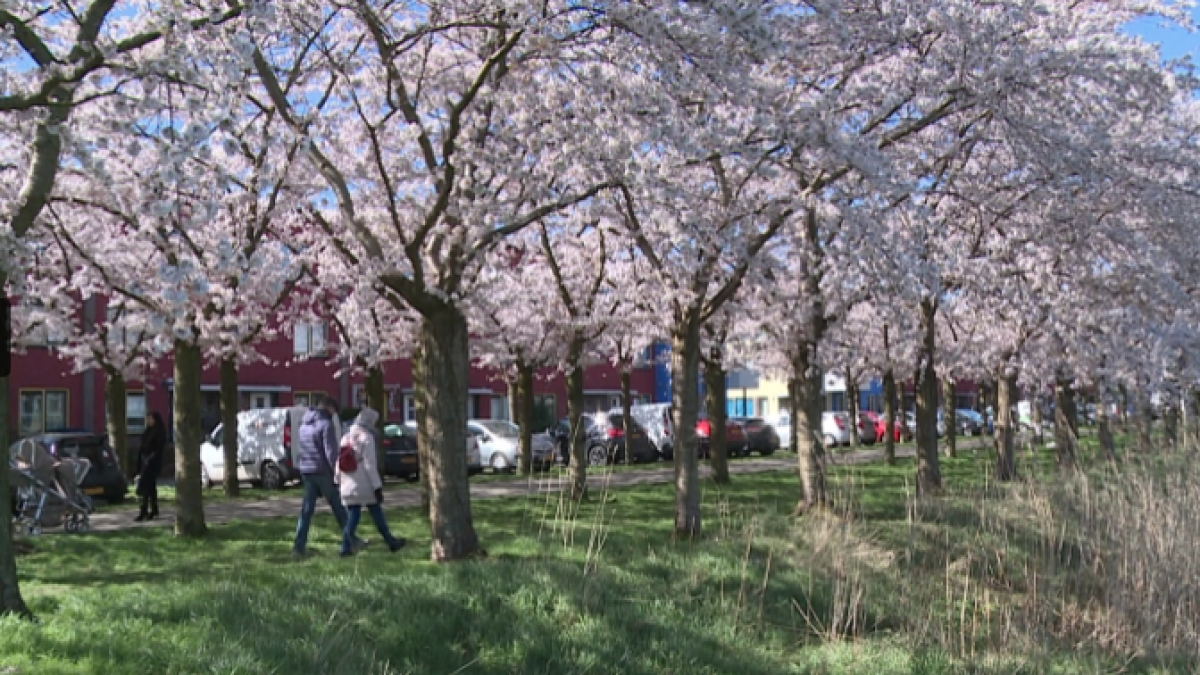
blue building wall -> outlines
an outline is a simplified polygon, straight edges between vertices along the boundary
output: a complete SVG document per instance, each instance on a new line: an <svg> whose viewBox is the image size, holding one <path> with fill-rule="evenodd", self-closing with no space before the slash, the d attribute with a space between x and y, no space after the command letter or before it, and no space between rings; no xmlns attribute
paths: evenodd
<svg viewBox="0 0 1200 675"><path fill-rule="evenodd" d="M671 403L670 347L664 343L655 343L653 349L655 387L654 394L654 403Z"/></svg>

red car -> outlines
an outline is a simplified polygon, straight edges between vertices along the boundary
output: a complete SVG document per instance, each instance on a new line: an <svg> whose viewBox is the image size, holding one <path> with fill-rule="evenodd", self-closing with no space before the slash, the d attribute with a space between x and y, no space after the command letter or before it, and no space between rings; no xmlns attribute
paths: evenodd
<svg viewBox="0 0 1200 675"><path fill-rule="evenodd" d="M864 411L863 415L869 419L874 425L876 442L882 442L886 437L886 418L883 414L872 411ZM902 441L906 430L903 418L899 416L895 422L894 433L894 440L898 442Z"/></svg>
<svg viewBox="0 0 1200 675"><path fill-rule="evenodd" d="M726 419L726 442L727 456L732 457L745 456L749 454L748 442L744 427L739 423ZM707 458L709 454L709 440L711 436L711 424L705 417L701 417L696 423L696 432L698 439L698 457Z"/></svg>

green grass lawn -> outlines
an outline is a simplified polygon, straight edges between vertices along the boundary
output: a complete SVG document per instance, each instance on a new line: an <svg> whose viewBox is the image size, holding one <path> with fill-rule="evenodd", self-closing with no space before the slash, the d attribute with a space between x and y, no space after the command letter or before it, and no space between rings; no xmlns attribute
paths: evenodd
<svg viewBox="0 0 1200 675"><path fill-rule="evenodd" d="M215 527L203 541L176 540L163 528L100 534L43 536L19 563L23 593L41 623L0 620L0 673L132 673L665 673L812 674L1069 673L1115 672L1129 661L1129 672L1193 672L1154 670L1157 661L1135 661L1040 634L1034 639L1001 635L1025 593L1014 568L1010 587L959 592L960 584L987 582L987 562L970 559L997 531L981 522L979 504L1004 497L989 481L990 457L966 455L943 463L946 494L918 502L912 494L913 462L835 468L830 477L834 513L792 518L799 487L791 471L736 477L732 487L707 486L704 497L705 537L695 542L672 537L673 493L669 485L600 492L572 514L558 496L480 501L473 505L476 527L490 555L484 560L439 566L428 562L429 533L414 509L389 510L392 529L410 539L410 546L395 556L385 552L368 522L362 532L377 543L356 558L340 559L332 517L318 516L310 542L311 558L295 562L289 555L294 519L246 521ZM1027 532L1008 541L1009 561L1037 555L1038 536ZM1027 475L1052 478L1052 454L1021 455Z"/></svg>

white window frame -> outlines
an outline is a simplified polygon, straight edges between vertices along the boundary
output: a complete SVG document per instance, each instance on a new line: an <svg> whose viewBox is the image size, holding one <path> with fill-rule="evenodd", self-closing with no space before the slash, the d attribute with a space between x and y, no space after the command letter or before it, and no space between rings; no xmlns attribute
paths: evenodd
<svg viewBox="0 0 1200 675"><path fill-rule="evenodd" d="M126 428L128 432L141 432L145 430L146 420L148 416L147 401L146 395L144 391L128 391L126 394ZM130 414L133 409L132 402L136 399L140 399L142 408L140 418ZM140 423L135 425L134 420L140 420Z"/></svg>
<svg viewBox="0 0 1200 675"><path fill-rule="evenodd" d="M294 327L293 342L293 355L299 357L315 357L326 356L328 349L328 326L323 322L297 322Z"/></svg>

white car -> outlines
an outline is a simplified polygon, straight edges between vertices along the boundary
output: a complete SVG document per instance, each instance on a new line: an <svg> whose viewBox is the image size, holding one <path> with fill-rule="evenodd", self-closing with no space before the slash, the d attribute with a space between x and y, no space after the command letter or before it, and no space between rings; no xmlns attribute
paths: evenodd
<svg viewBox="0 0 1200 675"><path fill-rule="evenodd" d="M519 427L511 422L503 420L493 420L475 419L468 421L468 431L478 439L482 465L491 468L496 473L514 470L518 465L518 450ZM546 469L554 464L555 444L546 434L533 434L532 439L532 460L535 468Z"/></svg>
<svg viewBox="0 0 1200 675"><path fill-rule="evenodd" d="M822 439L827 449L838 445L849 445L851 429L848 413L825 411L822 415L821 424ZM791 422L790 413L786 412L776 415L772 424L779 435L781 448L789 448L791 436Z"/></svg>
<svg viewBox="0 0 1200 675"><path fill-rule="evenodd" d="M237 473L239 482L248 482L270 489L283 489L288 482L299 480L297 465L299 430L307 407L294 407L253 409L238 413L238 460ZM226 470L222 436L223 427L219 424L201 446L202 482L207 488L224 480ZM335 417L333 421L337 435L341 436L340 421Z"/></svg>
<svg viewBox="0 0 1200 675"><path fill-rule="evenodd" d="M469 475L474 475L482 472L483 466L481 459L481 449L478 440L472 432L468 429L466 444L466 452L468 472ZM417 428L417 424L415 420L407 420L404 425L415 432Z"/></svg>

